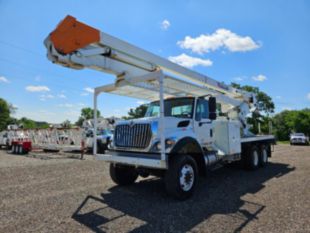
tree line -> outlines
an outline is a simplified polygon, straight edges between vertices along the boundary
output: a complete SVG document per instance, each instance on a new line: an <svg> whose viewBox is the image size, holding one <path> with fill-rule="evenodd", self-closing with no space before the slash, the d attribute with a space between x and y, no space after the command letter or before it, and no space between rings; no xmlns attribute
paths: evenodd
<svg viewBox="0 0 310 233"><path fill-rule="evenodd" d="M266 134L270 133L270 129L278 140L289 140L290 133L296 132L300 132L310 136L310 108L306 108L301 110L286 110L273 115L275 107L271 97L264 92L260 91L258 87L246 86L248 85L243 86L233 83L231 85L235 88L255 93L257 98L257 101L261 103L261 111L263 114L256 112L252 112L252 117L248 118L248 123L252 126L251 131L256 134L260 132ZM0 131L5 130L9 124L14 124L21 125L25 128L29 129L38 128L48 128L49 124L46 122L38 122L24 117L20 119L16 119L11 116L16 110L13 105L1 98L0 99ZM123 119L131 119L143 117L147 109L147 105L141 105L137 107L130 109L127 116L124 116ZM94 112L92 108L82 108L80 116L75 124L77 126L82 126L84 120L93 119L94 115ZM61 124L65 127L71 127L73 124L68 120L66 120ZM97 117L101 117L100 111L97 109Z"/></svg>

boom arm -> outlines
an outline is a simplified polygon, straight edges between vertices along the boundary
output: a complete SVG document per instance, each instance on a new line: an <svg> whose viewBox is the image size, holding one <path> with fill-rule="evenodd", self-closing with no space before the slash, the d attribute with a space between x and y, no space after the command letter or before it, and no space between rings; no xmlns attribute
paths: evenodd
<svg viewBox="0 0 310 233"><path fill-rule="evenodd" d="M200 95L211 94L217 97L218 101L226 105L226 111L238 107L244 118L250 107L256 106L255 94L238 90L223 83L201 74L178 65L168 60L151 53L98 30L78 21L73 16L67 16L46 39L44 43L47 48L48 54L48 58L53 62L68 67L76 69L88 68L114 74L117 78L115 84L110 85L97 89L112 92L120 91L117 93L137 97L134 92L146 90L149 91L159 91L159 87L154 84L153 80L149 78L150 74L154 74L160 70L170 75L165 75L165 89L167 95L177 96L182 94L198 96ZM130 82L133 77L140 77L140 82L131 83L137 90L126 88L125 84ZM150 94L148 99L154 98ZM148 96L147 93L141 96Z"/></svg>

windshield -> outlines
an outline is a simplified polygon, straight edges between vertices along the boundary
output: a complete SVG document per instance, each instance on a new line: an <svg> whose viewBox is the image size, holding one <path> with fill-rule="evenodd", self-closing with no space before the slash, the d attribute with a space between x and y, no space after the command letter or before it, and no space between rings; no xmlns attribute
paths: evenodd
<svg viewBox="0 0 310 233"><path fill-rule="evenodd" d="M192 118L193 112L194 98L189 98L188 97L184 98L168 99L164 101L165 116L167 117L171 116L173 117L188 118ZM160 114L160 110L159 101L154 101L156 102L153 102L149 105L145 115L145 117L158 117Z"/></svg>
<svg viewBox="0 0 310 233"><path fill-rule="evenodd" d="M99 130L97 131L97 135L108 135L113 133L108 129L102 129L104 130Z"/></svg>
<svg viewBox="0 0 310 233"><path fill-rule="evenodd" d="M304 134L302 133L295 133L291 136L304 136Z"/></svg>
<svg viewBox="0 0 310 233"><path fill-rule="evenodd" d="M97 132L97 136L101 136L101 135L105 136L107 135L111 135L113 134L109 129L105 129L99 130L98 128ZM86 137L93 137L93 129L91 129L86 132Z"/></svg>

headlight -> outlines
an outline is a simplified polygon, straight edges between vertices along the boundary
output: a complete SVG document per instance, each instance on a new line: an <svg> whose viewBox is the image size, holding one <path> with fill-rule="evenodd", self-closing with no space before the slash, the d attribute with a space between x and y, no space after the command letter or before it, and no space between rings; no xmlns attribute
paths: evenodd
<svg viewBox="0 0 310 233"><path fill-rule="evenodd" d="M165 141L165 147L166 151L167 149L171 149L176 143L176 139L174 138L167 138ZM161 149L161 145L160 141L156 141L152 147L152 149L151 150L155 152L159 152Z"/></svg>
<svg viewBox="0 0 310 233"><path fill-rule="evenodd" d="M110 137L109 137L107 141L108 149L114 149L114 145L113 136L112 136Z"/></svg>

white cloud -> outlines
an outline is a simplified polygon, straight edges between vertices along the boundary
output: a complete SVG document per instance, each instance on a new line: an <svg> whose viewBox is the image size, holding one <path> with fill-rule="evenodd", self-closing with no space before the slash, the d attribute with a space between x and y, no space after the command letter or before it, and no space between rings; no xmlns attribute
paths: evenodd
<svg viewBox="0 0 310 233"><path fill-rule="evenodd" d="M278 99L282 99L282 96L279 96L279 95L274 98Z"/></svg>
<svg viewBox="0 0 310 233"><path fill-rule="evenodd" d="M83 92L79 95L84 96L88 96L89 94L90 93Z"/></svg>
<svg viewBox="0 0 310 233"><path fill-rule="evenodd" d="M3 76L0 76L0 82L7 83L9 83L9 80Z"/></svg>
<svg viewBox="0 0 310 233"><path fill-rule="evenodd" d="M64 103L66 104L59 104L58 107L72 108L74 107L74 105L69 103Z"/></svg>
<svg viewBox="0 0 310 233"><path fill-rule="evenodd" d="M45 101L47 99L51 99L55 98L55 96L50 94L44 94L40 96L40 100L43 101Z"/></svg>
<svg viewBox="0 0 310 233"><path fill-rule="evenodd" d="M168 29L171 25L169 21L166 19L162 21L161 24L161 29L164 30L168 30Z"/></svg>
<svg viewBox="0 0 310 233"><path fill-rule="evenodd" d="M251 78L255 81L257 81L261 82L266 80L268 78L264 75L260 74L256 76L254 76Z"/></svg>
<svg viewBox="0 0 310 233"><path fill-rule="evenodd" d="M307 95L307 98L310 102L310 91Z"/></svg>
<svg viewBox="0 0 310 233"><path fill-rule="evenodd" d="M64 114L69 117L77 117L81 114L80 113L79 111L71 110L70 111L66 111Z"/></svg>
<svg viewBox="0 0 310 233"><path fill-rule="evenodd" d="M56 106L60 107L67 108L71 108L80 109L78 108L86 106L85 104L80 102L80 103L73 104L71 103L67 103L59 104Z"/></svg>
<svg viewBox="0 0 310 233"><path fill-rule="evenodd" d="M45 96L43 97L51 99L54 98L56 97L50 94L46 94L48 95L43 95L41 96Z"/></svg>
<svg viewBox="0 0 310 233"><path fill-rule="evenodd" d="M68 98L65 96L67 95L62 94L58 94L58 97L64 99Z"/></svg>
<svg viewBox="0 0 310 233"><path fill-rule="evenodd" d="M288 110L288 111L292 110L292 108L287 106L283 107L282 106L282 110Z"/></svg>
<svg viewBox="0 0 310 233"><path fill-rule="evenodd" d="M184 49L189 49L193 52L200 54L202 54L222 48L225 48L232 52L243 52L252 50L256 49L261 46L256 42L249 36L241 36L226 29L218 29L211 35L207 34L203 34L195 38L190 36L186 36L184 40L176 42L180 47Z"/></svg>
<svg viewBox="0 0 310 233"><path fill-rule="evenodd" d="M94 89L90 87L86 87L85 86L84 91L91 93L94 93Z"/></svg>
<svg viewBox="0 0 310 233"><path fill-rule="evenodd" d="M235 81L239 81L240 82L245 80L246 79L248 78L245 76L240 76L238 77L234 77L233 80Z"/></svg>
<svg viewBox="0 0 310 233"><path fill-rule="evenodd" d="M51 90L46 86L36 86L28 85L30 86L26 86L25 89L30 92L47 92Z"/></svg>
<svg viewBox="0 0 310 233"><path fill-rule="evenodd" d="M214 63L211 60L207 59L203 59L189 56L183 53L181 55L177 56L172 56L168 57L169 60L180 65L188 68L192 68L192 67L200 65L201 66L210 66Z"/></svg>
<svg viewBox="0 0 310 233"><path fill-rule="evenodd" d="M140 105L142 105L146 103L143 101L137 101L136 103Z"/></svg>
<svg viewBox="0 0 310 233"><path fill-rule="evenodd" d="M39 112L40 114L49 115L53 116L57 114L56 113L44 110L39 110Z"/></svg>

